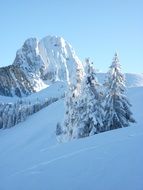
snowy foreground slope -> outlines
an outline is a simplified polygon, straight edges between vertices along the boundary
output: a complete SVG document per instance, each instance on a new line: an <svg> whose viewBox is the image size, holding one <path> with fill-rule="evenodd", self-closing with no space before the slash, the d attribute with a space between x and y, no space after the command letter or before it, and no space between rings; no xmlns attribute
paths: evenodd
<svg viewBox="0 0 143 190"><path fill-rule="evenodd" d="M142 164L143 160L143 154L142 150L143 142L143 123L142 119L143 113L143 103L142 99L143 95L143 88L141 87L128 89L129 97L133 105L133 110L137 123L130 127L116 130L104 133L87 138L82 139L63 144L58 144L55 135L55 128L57 121L59 121L63 118L64 108L63 100L56 102L44 109L28 118L25 122L21 123L13 128L0 131L0 190L80 190L116 190L143 190L143 168Z"/></svg>

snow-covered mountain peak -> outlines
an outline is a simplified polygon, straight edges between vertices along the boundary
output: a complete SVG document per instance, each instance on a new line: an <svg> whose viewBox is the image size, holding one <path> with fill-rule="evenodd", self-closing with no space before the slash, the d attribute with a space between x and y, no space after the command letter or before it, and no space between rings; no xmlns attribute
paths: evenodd
<svg viewBox="0 0 143 190"><path fill-rule="evenodd" d="M24 44L21 49L18 50L16 56L14 63L14 65L20 66L25 69L29 71L29 70L33 72L33 69L38 73L40 78L46 79L50 81L63 80L61 81L72 82L69 80L73 80L73 75L75 76L76 69L77 67L83 70L83 67L81 62L77 56L76 56L75 52L70 44L65 41L62 37L54 36L47 36L39 41L35 38L31 38L25 41Z"/></svg>
<svg viewBox="0 0 143 190"><path fill-rule="evenodd" d="M33 59L37 57L39 52L38 51L38 40L35 38L30 38L26 40L23 45L22 48L21 48L17 51L15 60L14 61L13 65L17 66L28 67L28 65L32 64L34 66L35 59Z"/></svg>
<svg viewBox="0 0 143 190"><path fill-rule="evenodd" d="M59 46L63 45L63 47L66 42L63 37L57 36L53 36L49 35L41 39L41 41L46 41L50 44L52 44L56 46L57 45L61 45Z"/></svg>
<svg viewBox="0 0 143 190"><path fill-rule="evenodd" d="M44 72L47 73L50 78L55 81L56 80L60 80L65 81L68 83L76 82L75 81L76 69L79 68L83 73L83 66L81 62L77 56L76 56L75 52L70 44L63 39L62 37L52 36L47 36L39 41L38 47L39 49L39 53L44 63L45 68Z"/></svg>
<svg viewBox="0 0 143 190"><path fill-rule="evenodd" d="M30 38L25 41L23 47L22 45L22 50L25 51L32 50L30 51L35 51L37 55L38 54L39 54L38 48L38 44L39 42L37 38Z"/></svg>
<svg viewBox="0 0 143 190"><path fill-rule="evenodd" d="M39 65L38 70L43 70L44 74L46 74L46 72L54 72L54 75L59 75L54 77L67 81L71 79L70 78L68 69L73 72L72 70L77 66L83 70L83 67L81 62L77 56L76 55L74 50L71 45L67 42L61 37L55 36L47 36L38 41L36 38L30 38L25 41L22 47L17 51L15 60L14 61L13 65L20 66L29 70L28 66L30 66L30 70L32 69L31 66L35 67L37 65L38 67ZM63 75L62 77L60 76Z"/></svg>
<svg viewBox="0 0 143 190"><path fill-rule="evenodd" d="M48 36L40 40L34 38L30 38L26 40L21 48L17 51L15 59L12 65L6 68L0 70L5 71L6 72L2 74L5 76L5 83L1 84L1 88L0 95L12 96L16 95L21 96L27 95L41 90L52 84L56 81L62 81L67 84L72 83L76 83L76 77L77 69L81 71L81 77L83 72L83 66L81 62L77 56L72 46L61 37L55 36ZM0 77L0 81L4 79Z"/></svg>
<svg viewBox="0 0 143 190"><path fill-rule="evenodd" d="M76 59L78 59L74 50L70 44L66 41L65 41L63 37L55 36L49 36L42 38L39 43L41 45L39 46L44 46L45 48L45 49L49 50L49 49L53 51L51 52L57 52L61 54L63 54L64 57L68 59L68 58L72 57L76 57Z"/></svg>
<svg viewBox="0 0 143 190"><path fill-rule="evenodd" d="M31 38L27 39L24 43L23 48L29 47L27 48L31 47L32 50L32 48L37 46L37 42L38 42L37 38Z"/></svg>

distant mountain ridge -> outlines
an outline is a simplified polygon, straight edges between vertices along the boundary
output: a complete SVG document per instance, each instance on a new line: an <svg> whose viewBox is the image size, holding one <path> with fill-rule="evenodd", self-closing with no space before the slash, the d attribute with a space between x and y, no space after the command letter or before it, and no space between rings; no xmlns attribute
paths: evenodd
<svg viewBox="0 0 143 190"><path fill-rule="evenodd" d="M56 81L61 81L67 83L67 84L76 82L76 77L75 77L77 69L82 71L84 70L83 65L79 58L77 57L75 52L71 45L65 41L62 37L52 36L48 36L40 40L35 39L37 38L30 38L26 40L21 48L17 51L15 59L12 65L5 67L0 68L0 96L12 96L23 97L39 91L51 85ZM125 74L127 87L134 87L143 86L143 74L133 74L127 73L129 74ZM105 73L97 73L97 75L99 82L103 83L105 79Z"/></svg>

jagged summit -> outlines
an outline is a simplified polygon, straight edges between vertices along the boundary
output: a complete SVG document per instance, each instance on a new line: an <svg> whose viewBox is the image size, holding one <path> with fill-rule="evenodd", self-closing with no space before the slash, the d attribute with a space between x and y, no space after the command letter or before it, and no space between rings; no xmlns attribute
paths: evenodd
<svg viewBox="0 0 143 190"><path fill-rule="evenodd" d="M72 83L76 83L76 74L77 70L80 70L82 75L84 71L82 62L80 61L71 45L61 37L55 36L47 36L39 40L36 38L30 38L25 41L21 48L17 51L15 59L12 65L6 67L0 68L0 95L7 96L16 96L21 97L26 96L35 92L37 92L51 85L56 81L61 81L67 84ZM143 75L131 74L127 74L127 86L133 87L136 86L143 86ZM104 74L99 75L99 81L104 81Z"/></svg>
<svg viewBox="0 0 143 190"><path fill-rule="evenodd" d="M71 46L71 45L66 42L62 37L52 36L48 36L38 41L36 38L31 38L25 41L25 42L21 49L17 51L16 57L13 64L22 67L24 71L25 70L33 72L36 72L37 75L44 80L48 80L48 82L57 80L61 80L69 82L72 77L72 81L73 79L72 75L75 74L75 70L78 65L82 70L82 65L80 61L76 55L75 52Z"/></svg>
<svg viewBox="0 0 143 190"><path fill-rule="evenodd" d="M81 62L77 56L76 56L75 52L70 44L65 41L62 37L52 36L48 36L40 40L34 38L30 38L26 40L21 48L17 51L15 59L12 65L8 67L2 68L0 69L0 73L3 73L3 76L5 79L4 83L0 84L0 95L11 96L17 95L18 96L23 96L39 91L57 81L63 81L66 83L72 83L76 82L75 80L75 76L77 68L83 72L83 67ZM0 81L3 79L0 75Z"/></svg>

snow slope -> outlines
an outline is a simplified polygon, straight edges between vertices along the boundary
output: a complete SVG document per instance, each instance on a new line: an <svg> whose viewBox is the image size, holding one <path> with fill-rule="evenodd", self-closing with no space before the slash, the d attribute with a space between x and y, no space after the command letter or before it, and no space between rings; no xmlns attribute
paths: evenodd
<svg viewBox="0 0 143 190"><path fill-rule="evenodd" d="M26 97L20 98L16 96L15 97L1 96L0 97L0 103L8 103L17 102L19 100L27 101L27 102L29 101L33 103L38 99L42 102L43 101L46 99L58 98L59 100L63 95L64 97L65 92L67 88L67 86L64 82L60 81L57 81L53 83L53 84L46 88L38 92L32 94Z"/></svg>
<svg viewBox="0 0 143 190"><path fill-rule="evenodd" d="M35 113L54 102L64 97L65 96L65 92L67 88L67 87L65 83L61 81L58 81L54 83L47 88L36 93L34 93L26 97L21 98L15 97L17 96L13 97L0 96L0 129L3 128L3 129L12 127L19 123L24 121L31 115Z"/></svg>
<svg viewBox="0 0 143 190"><path fill-rule="evenodd" d="M55 131L56 123L63 118L64 108L63 100L60 100L28 118L25 122L21 123L15 127L10 129L0 131L0 190L80 190L78 189L86 190L106 190L128 190L126 189L135 190L143 190L143 168L142 164L143 158L142 148L143 142L143 123L142 119L143 113L143 103L142 99L143 95L143 88L141 87L128 89L128 95L133 105L133 110L137 123L130 127L116 130L104 133L87 138L73 141L63 144L58 144L55 135Z"/></svg>

